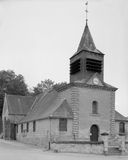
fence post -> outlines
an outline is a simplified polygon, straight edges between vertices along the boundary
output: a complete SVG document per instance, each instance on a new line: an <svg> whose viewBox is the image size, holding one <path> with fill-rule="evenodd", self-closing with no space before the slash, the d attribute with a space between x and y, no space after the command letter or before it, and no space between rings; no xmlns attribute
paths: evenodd
<svg viewBox="0 0 128 160"><path fill-rule="evenodd" d="M124 133L120 133L119 135L121 139L121 149L123 155L125 152L125 134Z"/></svg>
<svg viewBox="0 0 128 160"><path fill-rule="evenodd" d="M104 142L104 154L107 155L108 153L108 136L109 134L105 132L101 134L103 142Z"/></svg>

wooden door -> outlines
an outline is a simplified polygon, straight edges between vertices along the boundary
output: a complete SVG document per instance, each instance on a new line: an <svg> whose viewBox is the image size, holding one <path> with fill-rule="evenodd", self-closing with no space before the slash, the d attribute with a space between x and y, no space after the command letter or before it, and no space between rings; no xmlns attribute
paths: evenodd
<svg viewBox="0 0 128 160"><path fill-rule="evenodd" d="M90 141L97 142L98 140L99 134L99 130L97 125L92 125L90 131Z"/></svg>

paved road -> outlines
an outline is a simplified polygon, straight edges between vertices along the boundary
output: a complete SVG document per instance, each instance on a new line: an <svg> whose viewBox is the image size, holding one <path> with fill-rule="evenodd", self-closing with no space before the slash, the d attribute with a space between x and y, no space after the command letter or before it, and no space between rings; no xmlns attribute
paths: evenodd
<svg viewBox="0 0 128 160"><path fill-rule="evenodd" d="M0 160L120 160L128 160L128 156L111 156L93 155L82 154L72 153L55 153L48 151L44 151L41 149L34 147L26 145L16 142L12 142L8 141L0 140Z"/></svg>

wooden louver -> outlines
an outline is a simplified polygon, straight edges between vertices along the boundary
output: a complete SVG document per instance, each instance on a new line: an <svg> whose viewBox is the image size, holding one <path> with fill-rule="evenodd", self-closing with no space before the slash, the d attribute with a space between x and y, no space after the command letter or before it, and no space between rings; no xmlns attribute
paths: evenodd
<svg viewBox="0 0 128 160"><path fill-rule="evenodd" d="M70 64L70 73L71 75L75 74L80 71L80 59L79 59L74 62Z"/></svg>
<svg viewBox="0 0 128 160"><path fill-rule="evenodd" d="M88 58L86 60L86 67L87 71L98 72L100 73L102 70L102 61Z"/></svg>

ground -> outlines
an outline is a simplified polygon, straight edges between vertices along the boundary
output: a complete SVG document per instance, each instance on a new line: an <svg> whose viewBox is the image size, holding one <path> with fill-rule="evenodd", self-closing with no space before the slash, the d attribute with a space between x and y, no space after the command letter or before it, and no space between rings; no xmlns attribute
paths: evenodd
<svg viewBox="0 0 128 160"><path fill-rule="evenodd" d="M35 147L28 145L22 144L17 142L11 141L0 140L0 160L84 160L82 159L87 160L116 160L120 159L123 160L127 160L128 158L128 156L112 156L94 155L87 154L71 153L54 153L51 151L44 151L43 149Z"/></svg>

